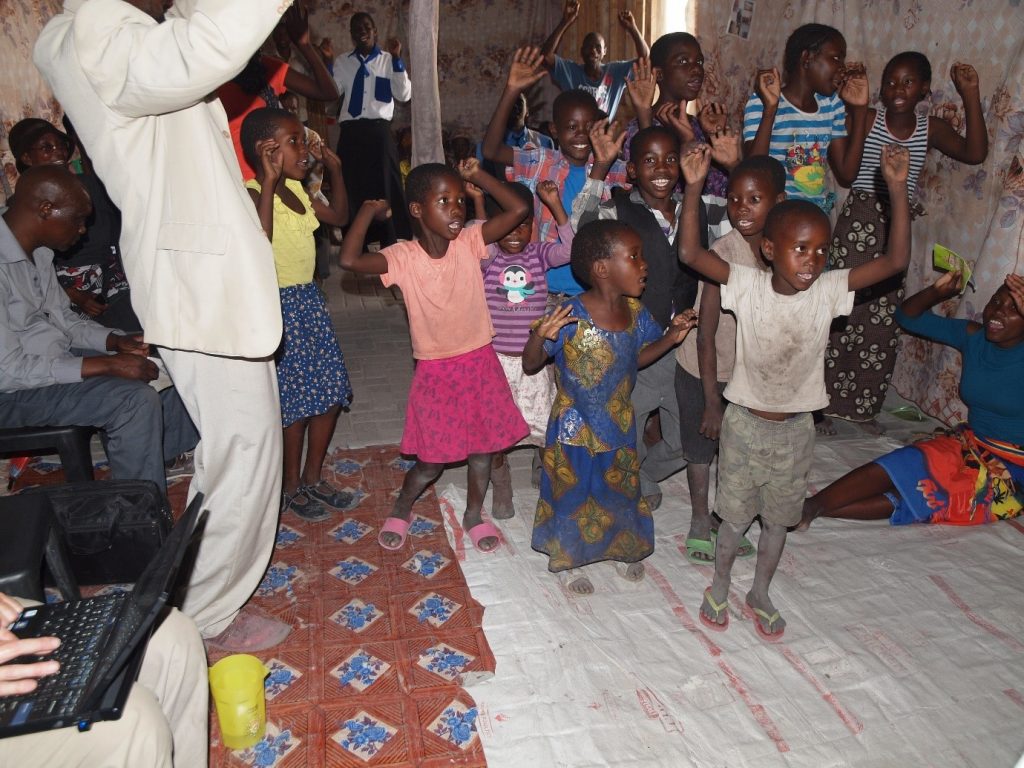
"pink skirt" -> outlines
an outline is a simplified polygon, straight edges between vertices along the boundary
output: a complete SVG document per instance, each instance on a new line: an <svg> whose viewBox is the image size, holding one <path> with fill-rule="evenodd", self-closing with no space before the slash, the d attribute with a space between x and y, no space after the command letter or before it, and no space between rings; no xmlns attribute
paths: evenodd
<svg viewBox="0 0 1024 768"><path fill-rule="evenodd" d="M416 455L419 460L430 463L452 463L464 461L470 454L482 454L505 450L529 434L529 427L515 404L506 378L492 346L488 345L452 358L417 361L406 410L405 423L400 449L403 454Z"/></svg>

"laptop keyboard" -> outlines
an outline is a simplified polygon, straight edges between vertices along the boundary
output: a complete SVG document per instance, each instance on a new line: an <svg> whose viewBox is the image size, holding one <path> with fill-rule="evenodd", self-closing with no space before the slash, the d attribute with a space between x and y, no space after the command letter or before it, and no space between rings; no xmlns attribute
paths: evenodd
<svg viewBox="0 0 1024 768"><path fill-rule="evenodd" d="M47 606L45 616L19 631L18 624L11 630L20 637L36 637L55 636L61 638L61 646L49 657L61 663L59 672L48 677L40 678L36 690L20 696L0 697L0 724L20 725L30 720L53 716L67 716L75 712L118 613L128 596L122 593ZM24 657L9 663L32 663L36 658Z"/></svg>

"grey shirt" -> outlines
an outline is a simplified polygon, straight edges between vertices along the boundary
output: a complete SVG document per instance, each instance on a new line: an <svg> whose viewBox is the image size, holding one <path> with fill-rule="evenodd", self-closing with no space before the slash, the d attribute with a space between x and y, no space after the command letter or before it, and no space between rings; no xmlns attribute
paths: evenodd
<svg viewBox="0 0 1024 768"><path fill-rule="evenodd" d="M35 249L32 260L28 258L4 220L0 216L0 392L10 392L81 381L82 357L71 353L72 348L105 352L107 338L112 330L74 312L66 294L57 281L53 266L53 251L45 248Z"/></svg>

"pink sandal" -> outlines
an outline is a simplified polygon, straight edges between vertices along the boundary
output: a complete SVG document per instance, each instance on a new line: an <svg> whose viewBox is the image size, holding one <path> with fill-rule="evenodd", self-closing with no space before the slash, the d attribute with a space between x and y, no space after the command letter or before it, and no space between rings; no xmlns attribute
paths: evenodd
<svg viewBox="0 0 1024 768"><path fill-rule="evenodd" d="M467 530L467 532L475 549L480 552L487 554L494 552L500 547L502 542L500 531L493 523L484 521L478 524ZM498 543L492 549L485 549L480 547L479 542L488 537L494 537L498 539Z"/></svg>
<svg viewBox="0 0 1024 768"><path fill-rule="evenodd" d="M394 517L388 516L382 526L378 535L378 542L382 548L392 551L400 550L404 546L410 525L409 521ZM396 546L389 546L383 541L383 533L392 533L400 536L400 540Z"/></svg>

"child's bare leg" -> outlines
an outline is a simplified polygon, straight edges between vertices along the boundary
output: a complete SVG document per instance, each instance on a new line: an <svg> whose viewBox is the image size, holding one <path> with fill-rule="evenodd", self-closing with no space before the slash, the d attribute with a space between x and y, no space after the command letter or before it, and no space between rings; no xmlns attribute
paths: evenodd
<svg viewBox="0 0 1024 768"><path fill-rule="evenodd" d="M302 473L302 484L315 486L320 481L322 468L330 442L333 436L341 406L336 405L324 413L310 418L308 426L308 440L306 457Z"/></svg>
<svg viewBox="0 0 1024 768"><path fill-rule="evenodd" d="M494 453L491 468L490 483L492 491L492 503L491 514L494 519L502 520L514 517L515 513L510 464L507 451L499 451Z"/></svg>
<svg viewBox="0 0 1024 768"><path fill-rule="evenodd" d="M723 521L719 528L715 556L715 573L712 585L707 594L719 605L726 603L731 582L731 571L735 561L745 526L738 526L727 521ZM720 625L725 624L728 618L726 612L716 613L706 597L700 609L708 621Z"/></svg>
<svg viewBox="0 0 1024 768"><path fill-rule="evenodd" d="M302 418L283 428L283 476L282 491L289 495L296 493L300 485L300 471L304 441L308 419Z"/></svg>
<svg viewBox="0 0 1024 768"><path fill-rule="evenodd" d="M768 590L773 577L777 569L785 546L787 530L785 525L770 523L762 519L762 528L758 543L758 550L754 581L751 589L746 596L746 603L757 612L757 620L765 634L772 635L780 634L785 626L785 620L780 617L770 620L776 615L776 610L769 597ZM721 543L721 530L718 541Z"/></svg>
<svg viewBox="0 0 1024 768"><path fill-rule="evenodd" d="M686 473L692 509L691 525L686 538L708 540L712 529L712 521L708 504L710 473L710 464L696 464L691 462L687 464Z"/></svg>
<svg viewBox="0 0 1024 768"><path fill-rule="evenodd" d="M804 502L802 518L795 530L806 531L813 520L820 516L850 519L886 519L892 512L892 504L882 495L895 489L888 474L879 464L872 462L855 469L840 478Z"/></svg>
<svg viewBox="0 0 1024 768"><path fill-rule="evenodd" d="M390 516L403 520L408 521L411 515L411 507L424 490L439 477L445 465L438 463L429 463L417 460L415 464L405 475L401 489ZM385 531L380 534L383 544L388 547L397 547L403 539L399 534Z"/></svg>
<svg viewBox="0 0 1024 768"><path fill-rule="evenodd" d="M481 511L485 494L490 480L492 461L492 454L470 454L467 459L468 469L467 496L467 506L463 519L463 526L466 531L482 522ZM480 540L478 546L485 551L492 549L499 544L498 537L489 536Z"/></svg>

